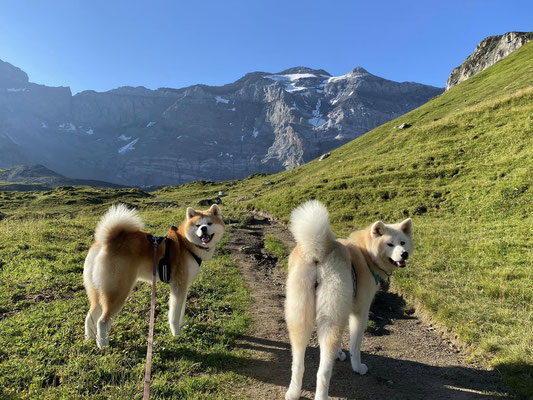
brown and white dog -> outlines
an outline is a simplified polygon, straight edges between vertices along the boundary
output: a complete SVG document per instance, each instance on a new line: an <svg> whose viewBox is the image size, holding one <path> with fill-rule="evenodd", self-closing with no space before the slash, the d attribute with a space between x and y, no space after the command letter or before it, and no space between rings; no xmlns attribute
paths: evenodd
<svg viewBox="0 0 533 400"><path fill-rule="evenodd" d="M147 238L147 232L142 231L144 225L136 211L129 209L123 204L112 206L101 219L95 230L95 241L89 251L84 264L84 283L90 303L90 308L85 321L85 339L95 339L99 348L109 345L109 333L112 319L122 308L137 280L151 281L153 268L153 246ZM186 297L191 284L200 272L199 261L212 259L216 245L223 235L225 229L220 210L216 204L206 211L198 211L189 207L186 212L186 218L179 228L172 227L168 232L169 243L170 281L169 323L172 335L179 335L184 322L184 316ZM165 253L166 245L164 240L157 248L157 260L161 259Z"/></svg>
<svg viewBox="0 0 533 400"><path fill-rule="evenodd" d="M363 230L352 233L347 240L337 240L331 230L327 210L319 201L310 201L293 210L291 217L291 230L297 243L289 258L289 268L287 280L285 313L292 349L292 373L290 385L285 398L291 400L300 399L306 347L316 322L320 353L320 363L318 371L315 399L327 400L334 359L344 360L346 356L341 349L341 337L349 319L350 339L350 356L352 369L363 376L368 370L367 366L361 363L360 349L363 336L367 323L370 306L379 286L379 277L386 279L397 269L405 267L405 261L413 251L412 228L411 218L397 224L388 224L378 221Z"/></svg>

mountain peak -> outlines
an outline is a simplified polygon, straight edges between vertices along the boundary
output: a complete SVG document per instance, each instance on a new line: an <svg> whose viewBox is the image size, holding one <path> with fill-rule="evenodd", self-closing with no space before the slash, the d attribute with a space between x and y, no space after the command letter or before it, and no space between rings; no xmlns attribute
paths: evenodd
<svg viewBox="0 0 533 400"><path fill-rule="evenodd" d="M350 72L353 74L369 74L369 72L363 68L359 66L357 66Z"/></svg>
<svg viewBox="0 0 533 400"><path fill-rule="evenodd" d="M298 66L297 67L293 67L282 71L277 73L277 75L301 74L307 74L324 75L331 76L328 72L322 69L313 69L308 67Z"/></svg>
<svg viewBox="0 0 533 400"><path fill-rule="evenodd" d="M28 82L28 75L19 68L14 66L7 62L0 60L0 86L5 87L18 87L21 85L25 86Z"/></svg>

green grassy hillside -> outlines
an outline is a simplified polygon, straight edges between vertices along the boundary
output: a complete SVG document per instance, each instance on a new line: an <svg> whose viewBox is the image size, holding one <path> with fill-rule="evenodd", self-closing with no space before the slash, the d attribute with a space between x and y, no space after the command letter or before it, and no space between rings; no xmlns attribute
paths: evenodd
<svg viewBox="0 0 533 400"><path fill-rule="evenodd" d="M134 399L142 397L151 286L147 284L137 286L114 322L111 333L111 348L104 352L98 350L94 341L86 342L83 337L84 321L88 306L82 279L83 262L91 243L95 225L110 204L120 201L138 207L148 230L163 235L171 224L178 225L185 215L185 209L174 204L169 207L153 201L153 196L137 189L121 190L61 187L49 192L0 192L0 399ZM247 362L243 351L234 348L234 338L247 332L250 322L247 312L250 296L224 241L219 246L215 259L203 264L201 274L190 290L186 313L188 324L179 338L171 337L166 314L169 295L168 285L158 284L155 332L155 347L152 370L152 398L221 399L238 399L233 390L236 384L242 386L246 378L233 372Z"/></svg>
<svg viewBox="0 0 533 400"><path fill-rule="evenodd" d="M253 209L266 211L287 222L291 208L312 197L322 200L330 209L334 232L341 237L380 218L391 223L409 216L413 217L416 249L409 266L393 277L393 284L420 304L461 339L471 345L473 359L486 361L500 370L511 388L529 398L533 396L533 248L532 244L533 208L533 42L481 73L410 113L378 128L332 152L329 158L272 176L255 175L245 180L219 183L197 182L177 187L167 187L151 194L135 189L100 189L64 187L42 192L0 192L0 398L132 398L141 393L146 334L148 327L149 285L139 285L112 327L110 351L102 353L83 339L83 321L88 306L82 283L81 268L97 221L110 204L121 201L138 207L150 230L161 235L170 224L179 224L186 206L223 190L228 194L222 207L228 221L245 222L240 213ZM234 386L246 379L230 370L246 362L245 355L232 347L236 336L246 332L248 296L237 268L222 244L218 258L207 264L192 290L186 317L191 325L177 341L169 336L165 312L169 289L160 285L153 378L155 397L196 398L228 398ZM406 130L393 128L404 122L413 125ZM279 246L274 239L267 244L273 249Z"/></svg>

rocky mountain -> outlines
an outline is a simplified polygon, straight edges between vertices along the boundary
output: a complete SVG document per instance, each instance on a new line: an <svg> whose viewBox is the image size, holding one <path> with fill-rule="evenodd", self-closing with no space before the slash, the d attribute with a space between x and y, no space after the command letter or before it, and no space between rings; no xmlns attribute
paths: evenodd
<svg viewBox="0 0 533 400"><path fill-rule="evenodd" d="M128 185L150 185L179 184L194 180L224 180L245 177L256 172L271 173L298 166L361 135L366 132L419 106L440 93L443 89L410 82L398 83L375 76L359 67L342 76L331 76L327 71L298 67L275 73L258 72L250 73L233 83L218 87L199 85L179 89L161 88L153 91L142 87L123 87L105 92L85 91L72 96L68 87L48 87L29 82L24 72L8 63L0 62L0 167L22 164L42 164L62 174L78 178L103 180Z"/></svg>
<svg viewBox="0 0 533 400"><path fill-rule="evenodd" d="M533 39L533 32L509 32L505 34L487 37L478 44L474 52L459 66L454 69L450 75L446 84L446 91L461 82L491 66L522 46L529 41Z"/></svg>

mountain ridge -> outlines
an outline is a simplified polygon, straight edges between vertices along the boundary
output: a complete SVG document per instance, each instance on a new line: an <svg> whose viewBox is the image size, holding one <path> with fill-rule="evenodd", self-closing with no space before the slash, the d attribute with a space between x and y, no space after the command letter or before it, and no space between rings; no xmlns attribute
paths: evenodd
<svg viewBox="0 0 533 400"><path fill-rule="evenodd" d="M11 186L15 190L36 190L51 189L60 186L72 185L73 186L85 186L111 188L123 188L124 186L107 182L95 180L89 180L69 178L49 169L42 165L37 164L35 165L21 165L0 169L0 182L4 182L16 184L23 184L22 186L0 185L5 190L11 190ZM24 185L28 185L25 189Z"/></svg>
<svg viewBox="0 0 533 400"><path fill-rule="evenodd" d="M0 106L4 106L3 123L0 128L0 166L40 163L65 175L88 179L96 179L134 186L170 184L178 184L195 180L224 180L245 177L253 173L271 173L300 165L423 103L444 89L409 82L400 83L377 77L358 66L343 76L334 77L324 70L299 66L286 69L277 73L253 72L223 86L195 85L176 89L170 88L148 89L142 86L126 86L103 92L85 91L72 95L68 87L53 88L22 81L22 75L12 65L11 72L18 76L19 87L4 87L0 92Z"/></svg>

